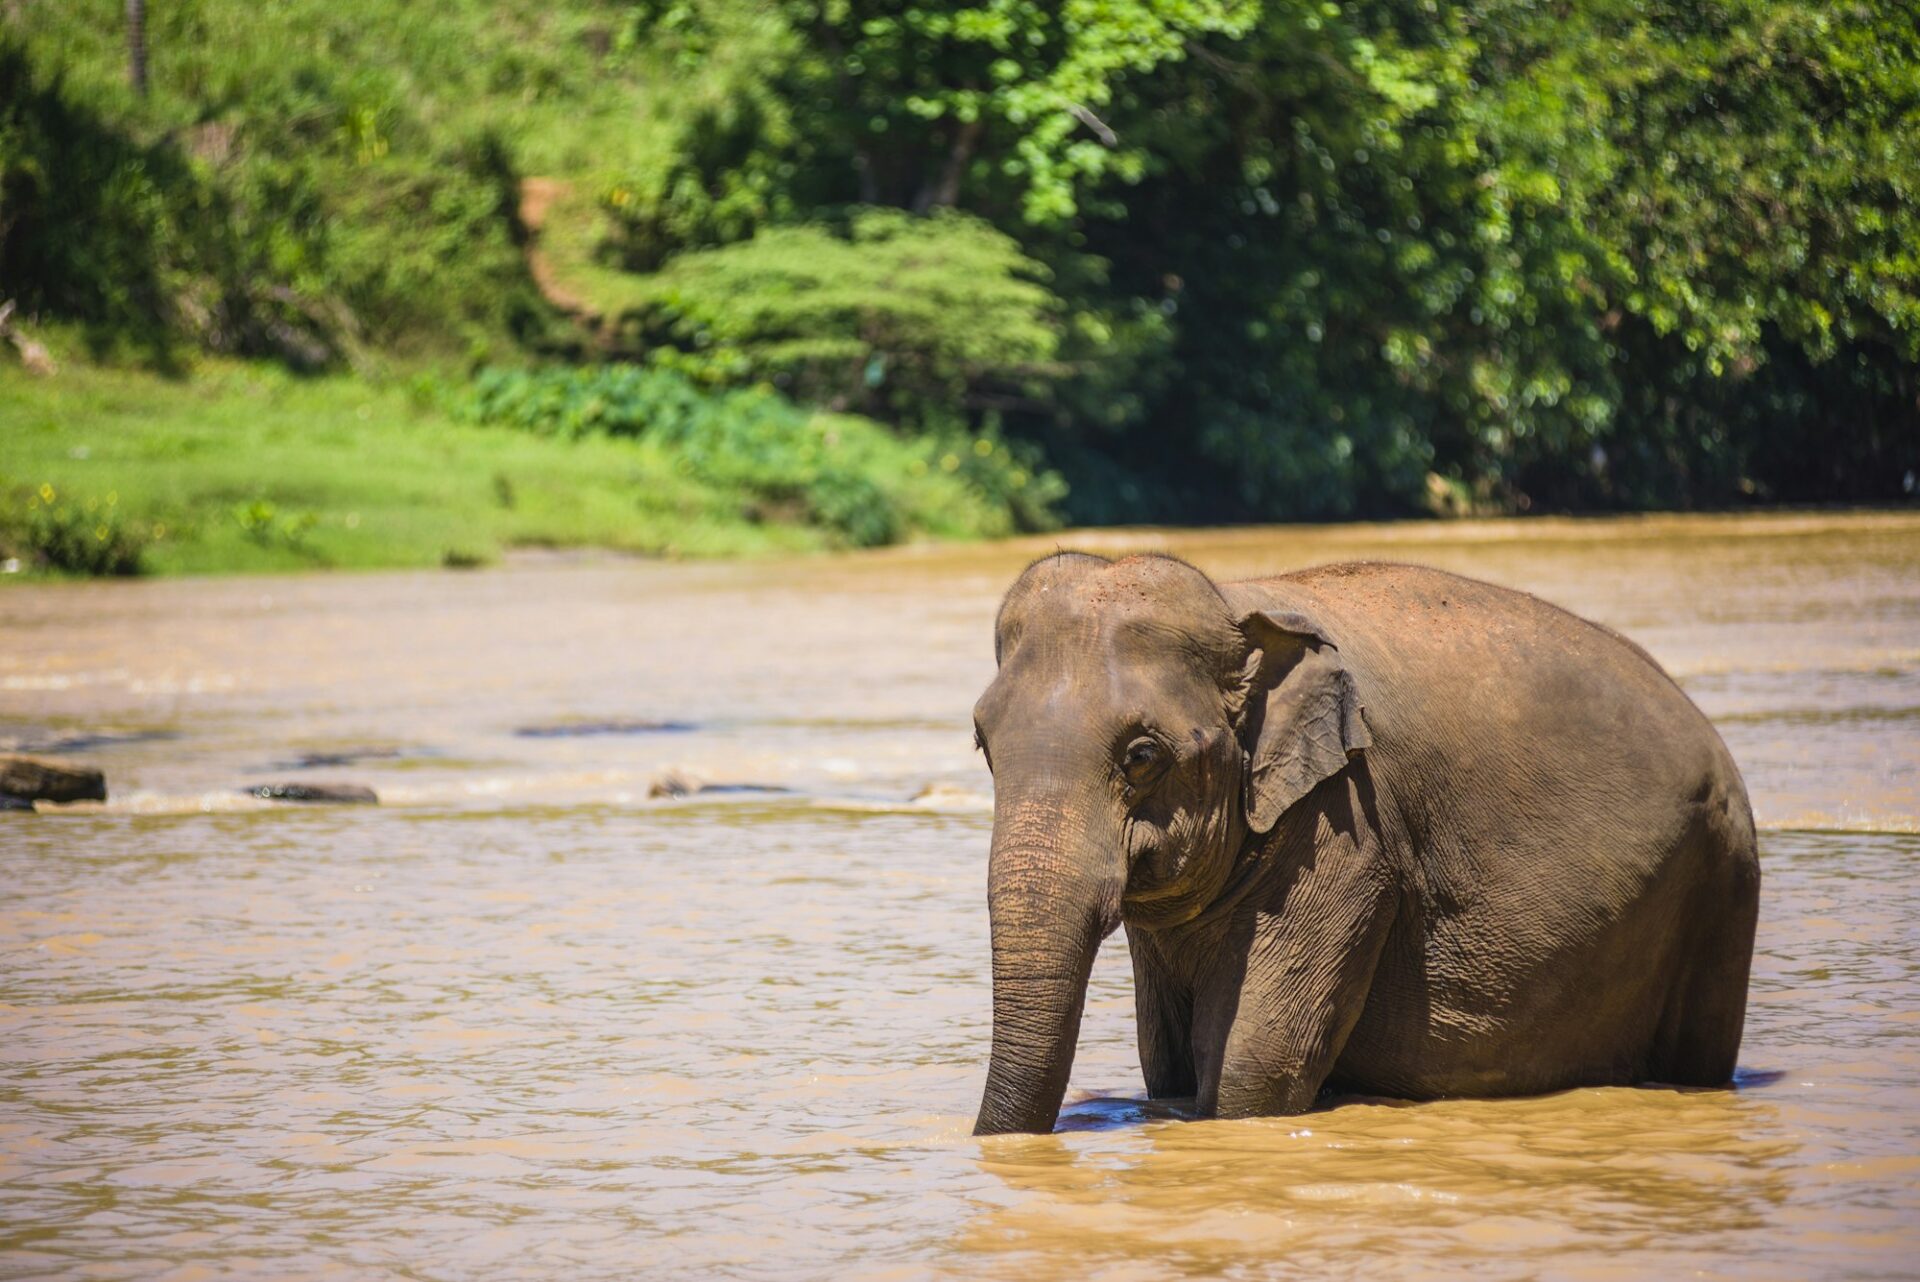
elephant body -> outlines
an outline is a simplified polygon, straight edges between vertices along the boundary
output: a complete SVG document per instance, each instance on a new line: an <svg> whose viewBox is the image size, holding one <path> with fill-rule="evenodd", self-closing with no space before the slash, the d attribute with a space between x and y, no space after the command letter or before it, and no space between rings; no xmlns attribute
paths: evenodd
<svg viewBox="0 0 1920 1282"><path fill-rule="evenodd" d="M1740 1044L1760 878L1750 811L1738 771L1713 727L1647 654L1620 636L1528 595L1426 568L1353 563L1219 586L1172 557L1105 559L1065 554L1035 564L1009 594L996 629L1001 671L975 714L997 783L991 886L995 960L995 1045L979 1130L1048 1129L1058 1114L1093 950L1124 922L1134 961L1141 1062L1151 1096L1192 1098L1205 1117L1299 1112L1326 1089L1411 1098L1529 1093L1590 1084L1726 1084Z"/></svg>

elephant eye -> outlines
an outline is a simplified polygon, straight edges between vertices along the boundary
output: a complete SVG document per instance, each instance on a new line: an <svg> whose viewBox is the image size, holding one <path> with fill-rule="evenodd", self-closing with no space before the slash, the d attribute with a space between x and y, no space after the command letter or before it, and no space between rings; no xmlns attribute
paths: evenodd
<svg viewBox="0 0 1920 1282"><path fill-rule="evenodd" d="M1132 741L1125 749L1120 763L1122 772L1131 788L1142 788L1149 784L1164 770L1168 759L1167 754L1160 744L1151 738L1143 736Z"/></svg>

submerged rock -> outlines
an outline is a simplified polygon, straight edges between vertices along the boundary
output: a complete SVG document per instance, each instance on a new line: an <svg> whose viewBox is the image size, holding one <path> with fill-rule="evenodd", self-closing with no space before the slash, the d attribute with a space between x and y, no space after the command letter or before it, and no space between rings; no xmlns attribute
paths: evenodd
<svg viewBox="0 0 1920 1282"><path fill-rule="evenodd" d="M277 783L257 785L241 790L246 794L267 800L309 804L378 804L378 796L374 790L362 785L338 784Z"/></svg>
<svg viewBox="0 0 1920 1282"><path fill-rule="evenodd" d="M516 736L531 738L560 738L668 733L687 733L698 729L694 724L680 721L664 720L624 719L594 722L560 723L520 727L512 731Z"/></svg>
<svg viewBox="0 0 1920 1282"><path fill-rule="evenodd" d="M46 760L25 755L0 753L0 794L30 803L39 800L55 802L104 801L107 795L103 772L97 769Z"/></svg>
<svg viewBox="0 0 1920 1282"><path fill-rule="evenodd" d="M119 732L82 732L65 734L42 728L9 725L0 729L0 754L15 753L61 754L132 744L167 740L177 737L173 731L151 730Z"/></svg>
<svg viewBox="0 0 1920 1282"><path fill-rule="evenodd" d="M697 795L753 793L760 794L785 794L793 791L783 786L743 782L717 783L708 781L682 771L670 771L653 780L648 792L649 798L679 798Z"/></svg>
<svg viewBox="0 0 1920 1282"><path fill-rule="evenodd" d="M345 766L373 760L397 760L417 755L401 749L385 748L350 748L345 750L303 752L286 759L270 763L268 769L280 770L325 768Z"/></svg>

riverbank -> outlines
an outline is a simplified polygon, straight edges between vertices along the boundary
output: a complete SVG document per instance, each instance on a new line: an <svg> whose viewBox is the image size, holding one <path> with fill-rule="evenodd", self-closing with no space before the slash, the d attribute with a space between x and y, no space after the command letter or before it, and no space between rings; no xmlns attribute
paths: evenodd
<svg viewBox="0 0 1920 1282"><path fill-rule="evenodd" d="M812 508L801 476L781 469L832 452L836 487L887 501L891 542L958 545L1013 533L1014 517L995 492L1015 466L992 451L985 457L949 458L936 442L899 439L868 419L816 415L817 440L771 442L766 423L732 425L702 445L704 468L681 447L648 435L564 434L468 422L411 384L349 375L301 377L269 364L204 359L184 378L63 359L52 378L0 366L0 582L133 573L156 576L481 566L535 551L572 550L669 558L763 557L848 547L849 513ZM1369 528L1416 560L1427 542L1668 537L1667 522L1684 522L1686 539L1729 533L1751 521L1771 532L1835 520L1876 522L1872 513L1758 511L1709 517L1552 517L1312 527L1330 532ZM1077 532L1081 545L1131 547L1156 538L1150 530ZM1015 543L1043 551L1061 536L1049 533ZM1911 511L1879 514L1903 528ZM1257 542L1271 536L1249 526L1244 536Z"/></svg>
<svg viewBox="0 0 1920 1282"><path fill-rule="evenodd" d="M656 441L595 435L563 439L513 428L465 424L398 382L382 384L351 376L298 377L272 365L209 360L183 379L66 361L52 378L0 368L6 429L0 432L0 558L12 579L135 572L162 575L481 565L518 548L601 548L649 556L744 556L831 548L845 541L842 532L814 518L803 503L771 500L764 486L694 473L682 454ZM957 538L998 532L948 477L879 477L879 489L906 490L901 536ZM893 464L882 445L857 454L850 465L875 473ZM879 432L863 421L847 431Z"/></svg>

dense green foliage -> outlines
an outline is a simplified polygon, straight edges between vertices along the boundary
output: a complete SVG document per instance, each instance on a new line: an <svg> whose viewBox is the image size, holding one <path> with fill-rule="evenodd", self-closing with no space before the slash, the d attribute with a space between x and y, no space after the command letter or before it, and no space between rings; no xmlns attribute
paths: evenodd
<svg viewBox="0 0 1920 1282"><path fill-rule="evenodd" d="M1051 504L1061 496L1058 477L1031 469L1026 458L989 433L962 441L931 433L906 441L861 417L810 412L764 389L706 392L675 371L615 365L583 370L551 369L535 372L489 369L445 396L456 415L471 422L509 425L545 434L576 437L594 433L642 438L666 447L687 473L707 482L755 494L759 516L791 516L835 532L853 546L894 543L910 530L1000 534L1052 526Z"/></svg>
<svg viewBox="0 0 1920 1282"><path fill-rule="evenodd" d="M1208 513L1332 515L1445 508L1719 503L1747 496L1805 499L1898 497L1920 458L1920 257L1920 41L1910 8L1891 0L1810 7L1774 0L1536 3L1519 0L1126 4L782 4L745 29L731 0L663 8L654 30L689 66L730 40L726 68L760 123L714 118L688 157L731 202L737 235L749 226L740 192L761 191L760 220L874 201L919 209L954 203L999 223L1056 270L1065 375L1017 428L1035 434L1075 470L1078 512L1106 519Z"/></svg>
<svg viewBox="0 0 1920 1282"><path fill-rule="evenodd" d="M631 320L651 361L681 369L709 382L766 380L799 399L932 426L1043 393L1059 341L1043 268L1023 256L1014 240L956 212L917 218L896 210L856 210L843 236L819 226L775 227L736 245L681 254L652 276Z"/></svg>
<svg viewBox="0 0 1920 1282"><path fill-rule="evenodd" d="M455 354L491 344L538 341L547 320L516 245L515 182L507 152L484 119L430 120L412 87L413 68L397 62L363 12L339 5L168 4L151 7L155 98L135 104L119 81L120 5L30 5L0 17L0 290L26 311L84 323L98 350L132 347L164 365L186 347L276 358L308 369L395 354ZM433 32L413 30L424 51Z"/></svg>
<svg viewBox="0 0 1920 1282"><path fill-rule="evenodd" d="M1027 442L1070 478L1069 514L1091 520L1206 519L1902 499L1920 464L1920 29L1906 0L1465 0L907 0L561 0L551 3L181 0L153 8L153 100L138 104L123 87L116 2L15 6L0 29L0 293L96 330L330 364L395 351L605 355L882 419L928 439L920 463ZM512 191L527 173L557 176L593 194L570 238L597 247L577 278L593 323L573 330L531 288ZM827 479L804 451L765 453L750 427L741 466L828 524L895 504ZM978 478L969 493L1014 496L1007 477L1043 473L1025 456Z"/></svg>

